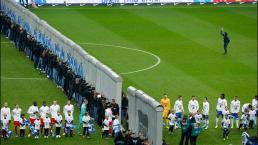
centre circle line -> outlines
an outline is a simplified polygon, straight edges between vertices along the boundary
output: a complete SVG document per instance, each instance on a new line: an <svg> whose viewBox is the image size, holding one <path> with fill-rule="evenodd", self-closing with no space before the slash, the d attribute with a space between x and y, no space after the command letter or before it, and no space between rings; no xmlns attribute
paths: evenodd
<svg viewBox="0 0 258 145"><path fill-rule="evenodd" d="M136 73L144 71L149 70L159 65L161 61L161 59L156 55L150 52L134 48L127 47L123 46L116 45L106 44L97 43L83 42L78 42L78 44L82 44L91 45L99 46L114 47L124 49L135 51L141 52L152 56L156 59L156 63L150 66L146 67L142 69L140 69L133 71L119 73L119 74L124 75ZM1 43L12 43L10 42L0 42Z"/></svg>
<svg viewBox="0 0 258 145"><path fill-rule="evenodd" d="M128 47L116 45L106 44L97 43L83 42L78 42L78 44L82 44L91 45L100 46L113 47L125 49L135 51L141 52L152 56L156 59L156 63L150 66L146 67L142 69L140 69L133 71L118 73L124 75L136 73L144 71L149 70L159 65L161 61L161 59L156 55L150 52L138 49Z"/></svg>

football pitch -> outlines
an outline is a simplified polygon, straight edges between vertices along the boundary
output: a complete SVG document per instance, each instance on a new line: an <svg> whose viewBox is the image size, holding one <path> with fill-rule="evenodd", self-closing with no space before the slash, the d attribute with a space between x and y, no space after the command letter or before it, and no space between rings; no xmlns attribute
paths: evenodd
<svg viewBox="0 0 258 145"><path fill-rule="evenodd" d="M56 100L60 103L61 110L66 103L66 97L62 91L56 88L56 86L53 82L48 80L45 75L41 74L33 68L33 62L30 61L23 52L19 52L17 48L1 35L1 105L2 107L4 102L8 102L11 109L13 109L16 103L19 104L22 110L22 113L26 114L28 120L27 111L34 100L37 101L39 106L41 106L43 101L46 101L48 105L52 104L52 101ZM82 138L82 136L75 135L73 138L68 137L68 138L63 137L63 135L61 139L48 138L50 139L44 139L42 136L40 139L28 138L26 135L26 138L15 138L15 135L13 131L13 136L10 140L6 141L1 139L1 144L6 145L31 145L33 144L42 145L46 144L55 145L63 144L70 145L76 144L81 145L86 143L90 145L105 144L112 145L113 139L101 139L100 128L96 128L96 132L92 135L90 139ZM75 107L74 119L76 124L78 124L79 114L79 108ZM13 123L12 121L10 129L13 130ZM29 133L27 129L26 134ZM74 131L75 133L78 131Z"/></svg>
<svg viewBox="0 0 258 145"><path fill-rule="evenodd" d="M239 145L241 141L241 132L236 129L232 129L229 136L229 140L223 141L222 134L222 129L215 129L215 112L217 99L221 93L225 93L229 104L235 95L239 96L241 105L251 101L257 93L257 5L199 5L185 6L181 5L175 6L115 6L111 7L101 6L86 6L82 7L76 6L64 7L60 6L54 7L41 7L32 11L69 38L80 45L88 52L110 67L123 77L123 90L132 85L142 90L159 101L163 93L167 93L173 105L178 95L183 95L184 109L188 112L187 104L192 95L196 95L201 108L204 95L208 97L210 105L210 122L209 129L202 132L198 138L198 145ZM4 100L12 104L19 102L25 112L35 98L40 102L45 99L49 103L56 98L63 106L66 98L56 87L52 82L44 79L36 80L22 80L1 78L1 106ZM1 77L19 78L28 77L43 77L34 69L32 63L8 43L1 43ZM101 140L97 132L90 140L83 140L78 136L72 139L67 138L56 141L42 139L36 142L40 144L93 144L112 144L110 140ZM223 39L219 32L222 26L228 33L231 40L228 55L223 55ZM172 135L168 135L168 130L164 128L164 139L171 145L178 144L181 133L179 129ZM3 144L26 144L17 139L13 139ZM27 145L34 144L35 140L25 139ZM250 134L254 135L255 130L250 130ZM78 109L74 115L78 115Z"/></svg>

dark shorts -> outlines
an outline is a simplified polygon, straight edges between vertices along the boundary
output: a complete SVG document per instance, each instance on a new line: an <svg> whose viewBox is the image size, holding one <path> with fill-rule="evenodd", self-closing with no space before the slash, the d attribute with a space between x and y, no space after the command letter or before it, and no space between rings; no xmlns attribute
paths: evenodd
<svg viewBox="0 0 258 145"><path fill-rule="evenodd" d="M204 120L208 120L209 119L209 115L204 115L203 113L202 117Z"/></svg>
<svg viewBox="0 0 258 145"><path fill-rule="evenodd" d="M233 119L238 119L239 118L238 113L233 113L231 114L232 118Z"/></svg>
<svg viewBox="0 0 258 145"><path fill-rule="evenodd" d="M216 113L216 117L219 118L220 116L223 117L222 111L217 111Z"/></svg>
<svg viewBox="0 0 258 145"><path fill-rule="evenodd" d="M177 113L176 114L176 119L181 118L182 114L181 112Z"/></svg>

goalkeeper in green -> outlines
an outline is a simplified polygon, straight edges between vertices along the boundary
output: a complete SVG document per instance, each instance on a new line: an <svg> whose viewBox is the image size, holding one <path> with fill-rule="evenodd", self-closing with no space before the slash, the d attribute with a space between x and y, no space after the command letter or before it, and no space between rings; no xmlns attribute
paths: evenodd
<svg viewBox="0 0 258 145"><path fill-rule="evenodd" d="M80 130L83 123L82 119L84 115L87 111L87 106L88 102L87 99L84 99L82 104L80 108L79 123L77 127L77 133L80 134Z"/></svg>

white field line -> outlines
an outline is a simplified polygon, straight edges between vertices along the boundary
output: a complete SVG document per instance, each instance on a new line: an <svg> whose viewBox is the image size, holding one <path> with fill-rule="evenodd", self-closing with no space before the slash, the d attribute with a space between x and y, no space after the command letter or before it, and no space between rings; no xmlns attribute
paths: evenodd
<svg viewBox="0 0 258 145"><path fill-rule="evenodd" d="M1 43L6 44L11 43L12 45L12 42L4 41L2 42L0 42Z"/></svg>
<svg viewBox="0 0 258 145"><path fill-rule="evenodd" d="M205 8L246 8L251 7L255 8L256 7L256 3L252 4L246 5L237 4L239 5L207 5L205 6L201 5ZM146 7L147 8L153 9L157 8L161 8L165 9L170 8L181 8L185 9L183 8L191 9L202 8L199 6L190 6L186 5L182 6L173 6L172 3L166 3L172 5L170 6L160 7L157 5L156 7L152 6ZM56 7L46 7L44 8L40 8L40 10L55 10L55 9L66 10L81 9L86 9L83 7L77 8L79 7L73 8L71 8L67 7L69 8L58 7L60 8ZM129 8L123 7L123 9L142 9L142 7L139 7L139 8L136 6L132 8L131 5ZM98 8L97 6L96 9Z"/></svg>
<svg viewBox="0 0 258 145"><path fill-rule="evenodd" d="M149 55L155 58L156 59L156 63L152 65L145 68L133 71L118 73L124 75L131 74L144 71L151 69L159 65L161 61L161 59L156 55L150 52L138 49L126 47L124 46L114 45L106 44L94 43L82 42L78 42L78 44L94 45L103 46L110 47L114 47L124 49L135 51L144 53Z"/></svg>
<svg viewBox="0 0 258 145"><path fill-rule="evenodd" d="M103 46L110 47L114 47L124 49L135 51L147 54L155 58L156 59L156 63L150 66L146 67L145 68L132 71L119 73L120 74L124 75L136 73L148 70L153 68L159 65L161 61L161 59L156 55L150 52L138 49L122 46L116 45L106 44L96 43L82 42L78 42L78 44L87 45ZM10 43L12 42L7 42L3 41L5 42L0 42L3 43Z"/></svg>
<svg viewBox="0 0 258 145"><path fill-rule="evenodd" d="M1 77L1 80L49 80L46 78L32 77L31 77Z"/></svg>

